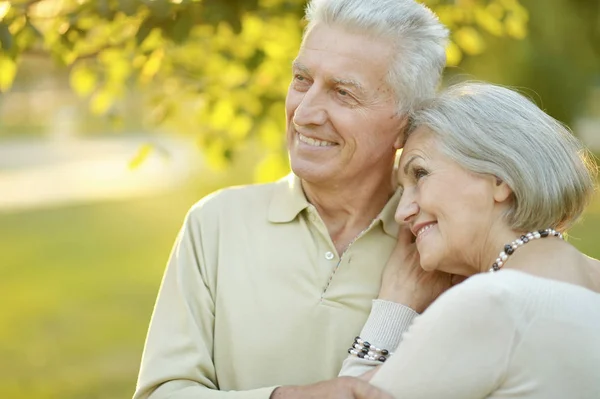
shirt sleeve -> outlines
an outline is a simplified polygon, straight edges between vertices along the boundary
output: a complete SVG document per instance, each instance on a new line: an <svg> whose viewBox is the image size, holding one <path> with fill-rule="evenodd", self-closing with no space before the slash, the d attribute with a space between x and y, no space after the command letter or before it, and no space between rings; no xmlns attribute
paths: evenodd
<svg viewBox="0 0 600 399"><path fill-rule="evenodd" d="M386 349L391 352L398 346L402 338L402 334L407 330L415 318L418 314L412 309L404 305L388 301L378 299L373 301L371 312L360 334L360 338L379 348ZM381 362L362 359L350 354L344 361L339 376L359 376L382 364Z"/></svg>
<svg viewBox="0 0 600 399"><path fill-rule="evenodd" d="M387 391L396 398L447 399L480 399L488 396L499 387L504 377L517 334L517 325L506 304L510 297L501 287L490 284L490 280L474 277L445 293L420 316L416 318L391 358L381 366L371 380L372 384Z"/></svg>
<svg viewBox="0 0 600 399"><path fill-rule="evenodd" d="M215 312L214 293L209 280L204 257L200 220L190 212L178 237L168 262L152 316L146 340L134 399L182 399L186 398L203 399L268 399L276 386L246 391L219 391L212 353Z"/></svg>

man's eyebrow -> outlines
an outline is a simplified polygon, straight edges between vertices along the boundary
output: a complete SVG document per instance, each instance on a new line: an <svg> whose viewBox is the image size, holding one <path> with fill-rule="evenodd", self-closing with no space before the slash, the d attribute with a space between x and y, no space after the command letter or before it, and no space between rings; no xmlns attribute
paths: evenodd
<svg viewBox="0 0 600 399"><path fill-rule="evenodd" d="M296 60L295 59L292 63L292 68L298 70L302 72L310 75L310 71L308 67L301 63Z"/></svg>
<svg viewBox="0 0 600 399"><path fill-rule="evenodd" d="M331 78L330 83L335 85L350 86L356 88L360 92L364 94L366 93L364 86L359 82L353 79L335 78ZM300 62L295 59L292 63L292 68L308 75L311 75L309 68Z"/></svg>
<svg viewBox="0 0 600 399"><path fill-rule="evenodd" d="M366 91L364 87L361 83L357 81L352 79L332 78L330 81L334 84L345 86L349 86L353 87L363 94L367 92Z"/></svg>

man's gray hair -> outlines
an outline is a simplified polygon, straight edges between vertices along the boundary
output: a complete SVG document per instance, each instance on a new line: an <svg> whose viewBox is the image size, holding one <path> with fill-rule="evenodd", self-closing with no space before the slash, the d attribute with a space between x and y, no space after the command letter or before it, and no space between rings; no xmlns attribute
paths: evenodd
<svg viewBox="0 0 600 399"><path fill-rule="evenodd" d="M388 74L388 82L394 91L398 104L400 114L404 114L413 109L414 105L425 99L433 97L437 89L446 61L445 49L448 38L448 31L440 22L435 14L425 6L412 0L310 0L306 9L307 24L304 37L319 23L341 28L351 33L363 34L389 42L393 47L394 58Z"/></svg>
<svg viewBox="0 0 600 399"><path fill-rule="evenodd" d="M467 170L496 176L509 185L515 195L512 207L506 215L506 220L513 229L523 231L552 228L563 231L573 224L589 202L594 191L597 168L590 154L581 143L565 126L545 113L526 97L512 90L491 84L468 82L452 86L437 97L424 103L412 117L409 135L418 127L424 126L434 133L439 140L443 152Z"/></svg>

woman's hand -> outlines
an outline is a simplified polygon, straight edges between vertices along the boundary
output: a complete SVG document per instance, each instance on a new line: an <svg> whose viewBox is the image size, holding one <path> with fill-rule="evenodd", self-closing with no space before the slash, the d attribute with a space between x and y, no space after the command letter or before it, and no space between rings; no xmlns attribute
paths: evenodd
<svg viewBox="0 0 600 399"><path fill-rule="evenodd" d="M436 271L428 272L421 268L419 255L414 242L412 233L406 225L402 225L399 231L397 244L390 257L383 271L381 288L378 298L402 304L411 308L420 314L441 294L453 285L464 280L458 276Z"/></svg>

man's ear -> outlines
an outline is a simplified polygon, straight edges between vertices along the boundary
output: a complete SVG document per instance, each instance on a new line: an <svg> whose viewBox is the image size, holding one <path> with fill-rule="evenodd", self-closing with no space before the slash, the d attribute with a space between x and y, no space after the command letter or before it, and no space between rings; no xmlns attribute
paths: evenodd
<svg viewBox="0 0 600 399"><path fill-rule="evenodd" d="M512 189L508 185L508 184L501 179L493 175L494 183L493 194L495 202L500 203L505 202L511 198L513 193Z"/></svg>
<svg viewBox="0 0 600 399"><path fill-rule="evenodd" d="M394 143L394 147L397 151L398 150L402 148L405 141L406 133L407 135L408 123L409 119L407 115L404 115L399 121L399 125L398 134L396 139Z"/></svg>
<svg viewBox="0 0 600 399"><path fill-rule="evenodd" d="M401 149L404 142L404 137L405 133L404 132L400 132L397 137L393 145L394 149L397 150Z"/></svg>

